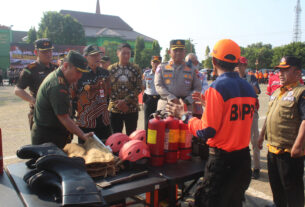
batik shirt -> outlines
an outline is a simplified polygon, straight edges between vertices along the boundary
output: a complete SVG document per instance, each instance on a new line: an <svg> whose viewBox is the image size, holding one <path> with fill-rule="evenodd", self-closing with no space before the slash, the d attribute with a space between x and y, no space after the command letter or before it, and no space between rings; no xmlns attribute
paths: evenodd
<svg viewBox="0 0 305 207"><path fill-rule="evenodd" d="M130 63L125 66L119 65L119 62L109 66L110 78L111 92L110 101L109 105L108 110L114 113L123 113L115 105L115 101L121 100L125 100L129 108L128 113L136 112L139 110L138 103L138 96L142 89L142 74L140 69L137 65Z"/></svg>
<svg viewBox="0 0 305 207"><path fill-rule="evenodd" d="M80 127L89 128L96 128L96 119L101 117L103 122L105 126L108 126L110 123L109 113L107 109L108 105L107 103L107 99L110 93L109 78L109 71L98 67L95 74L92 70L87 73L83 73L82 78L78 82L74 90L76 94L73 95L76 97L77 123Z"/></svg>

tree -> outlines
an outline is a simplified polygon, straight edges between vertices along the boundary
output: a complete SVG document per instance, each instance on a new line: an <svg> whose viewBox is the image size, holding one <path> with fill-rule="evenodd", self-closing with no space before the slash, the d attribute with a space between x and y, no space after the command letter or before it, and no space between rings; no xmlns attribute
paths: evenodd
<svg viewBox="0 0 305 207"><path fill-rule="evenodd" d="M303 42L294 42L287 45L281 46L279 47L275 47L274 50L272 61L272 67L278 65L282 57L287 56L295 56L301 59L301 60L303 64L302 66L304 69L305 65L305 43Z"/></svg>
<svg viewBox="0 0 305 207"><path fill-rule="evenodd" d="M247 58L248 60L248 67L251 68L255 68L257 67L259 69L264 68L270 68L271 66L273 54L272 44L264 44L260 42L258 43L256 43L249 45L246 48L242 48L241 46L241 55ZM256 63L258 63L258 65L256 66Z"/></svg>
<svg viewBox="0 0 305 207"><path fill-rule="evenodd" d="M152 46L152 56L160 56L160 53L161 49L159 44L158 41L153 41Z"/></svg>
<svg viewBox="0 0 305 207"><path fill-rule="evenodd" d="M49 11L44 13L40 23L39 25L38 36L40 38L48 38L52 40L54 44L75 45L85 45L86 43L85 38L85 34L84 30L82 26L77 20L73 18L69 15L63 15L57 12L53 12Z"/></svg>
<svg viewBox="0 0 305 207"><path fill-rule="evenodd" d="M145 48L145 43L143 38L139 36L136 38L135 47L135 52L134 61L136 64L140 64L141 60L141 53Z"/></svg>
<svg viewBox="0 0 305 207"><path fill-rule="evenodd" d="M207 46L205 51L205 55L206 59L210 57L210 50L209 46Z"/></svg>
<svg viewBox="0 0 305 207"><path fill-rule="evenodd" d="M193 43L192 44L190 39L185 41L186 54L192 53L196 54L195 47Z"/></svg>
<svg viewBox="0 0 305 207"><path fill-rule="evenodd" d="M105 42L103 46L105 49L105 55L109 56L111 61L111 63L113 63L118 62L117 51L117 50L119 43L115 42L107 42L109 41Z"/></svg>
<svg viewBox="0 0 305 207"><path fill-rule="evenodd" d="M141 52L141 60L139 64L140 67L143 68L150 67L151 63L149 62L151 62L151 58L153 55L153 50L151 49L146 48L142 51Z"/></svg>
<svg viewBox="0 0 305 207"><path fill-rule="evenodd" d="M170 60L169 50L170 49L166 48L165 54L163 58L163 62L166 62Z"/></svg>
<svg viewBox="0 0 305 207"><path fill-rule="evenodd" d="M27 37L28 35L27 43L32 43L30 44L34 43L37 38L37 33L35 27L31 27L29 31L28 32Z"/></svg>

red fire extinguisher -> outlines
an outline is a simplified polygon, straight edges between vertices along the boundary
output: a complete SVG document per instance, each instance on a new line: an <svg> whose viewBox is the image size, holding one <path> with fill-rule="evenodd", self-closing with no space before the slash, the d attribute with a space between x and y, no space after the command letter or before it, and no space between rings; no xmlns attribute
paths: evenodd
<svg viewBox="0 0 305 207"><path fill-rule="evenodd" d="M188 125L186 124L181 120L179 122L180 129L179 144L179 151L180 159L183 160L187 160L191 158L192 144L192 137L193 137L191 133L188 128Z"/></svg>
<svg viewBox="0 0 305 207"><path fill-rule="evenodd" d="M149 163L153 166L162 166L164 163L164 145L165 127L165 123L158 115L154 114L154 118L149 120L148 124L147 139L147 143L150 149L151 158Z"/></svg>
<svg viewBox="0 0 305 207"><path fill-rule="evenodd" d="M179 138L179 120L171 116L169 116L164 120L165 124L165 138L164 142L165 158L165 162L170 163L176 163L177 161L177 157Z"/></svg>

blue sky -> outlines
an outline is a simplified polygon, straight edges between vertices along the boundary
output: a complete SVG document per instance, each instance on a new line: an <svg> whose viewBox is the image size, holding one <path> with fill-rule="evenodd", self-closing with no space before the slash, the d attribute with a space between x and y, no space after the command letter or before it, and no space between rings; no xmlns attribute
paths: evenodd
<svg viewBox="0 0 305 207"><path fill-rule="evenodd" d="M292 40L292 34L295 15L294 10L297 0L180 0L100 0L101 14L115 15L119 16L131 26L136 31L158 40L162 48L167 48L171 39L191 39L195 45L197 54L200 60L204 58L204 52L207 45L211 48L219 39L228 38L232 39L237 42L240 46L246 46L250 44L258 42L269 43L274 46L278 46L290 43ZM18 30L27 31L32 25L37 28L44 11L59 11L62 9L95 13L96 0L28 0L24 1L20 0L10 0L1 5L0 12L0 24L9 26L13 25L13 30ZM301 14L301 24L302 36L301 40L305 42L305 4L303 0L300 5L304 11Z"/></svg>

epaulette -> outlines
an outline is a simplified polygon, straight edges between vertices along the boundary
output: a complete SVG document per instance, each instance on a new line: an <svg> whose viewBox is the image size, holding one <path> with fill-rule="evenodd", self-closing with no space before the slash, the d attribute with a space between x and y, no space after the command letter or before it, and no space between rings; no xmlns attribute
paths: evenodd
<svg viewBox="0 0 305 207"><path fill-rule="evenodd" d="M37 66L37 62L33 62L29 64L26 68L28 69L32 69L36 67Z"/></svg>

